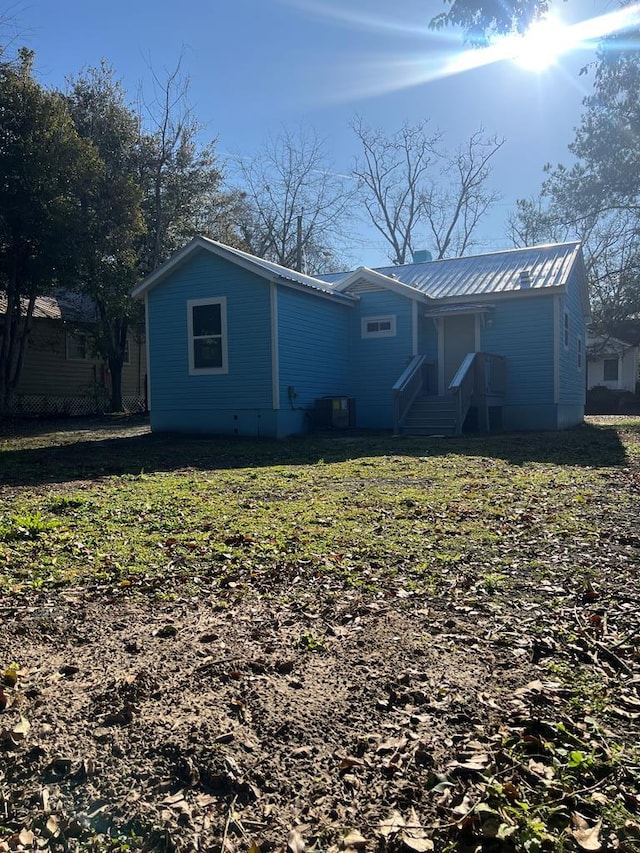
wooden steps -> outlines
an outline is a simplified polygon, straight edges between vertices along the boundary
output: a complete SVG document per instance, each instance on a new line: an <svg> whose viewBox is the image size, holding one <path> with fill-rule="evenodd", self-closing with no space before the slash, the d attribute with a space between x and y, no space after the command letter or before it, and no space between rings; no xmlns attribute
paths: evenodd
<svg viewBox="0 0 640 853"><path fill-rule="evenodd" d="M404 435L436 435L449 436L456 435L457 429L457 405L456 398L452 395L442 397L428 396L417 397L406 416L400 428L400 433Z"/></svg>

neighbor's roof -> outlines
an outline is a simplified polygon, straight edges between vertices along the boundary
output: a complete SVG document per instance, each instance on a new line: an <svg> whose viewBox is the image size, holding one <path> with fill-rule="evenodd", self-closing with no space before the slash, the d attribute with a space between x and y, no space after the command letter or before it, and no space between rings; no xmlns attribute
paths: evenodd
<svg viewBox="0 0 640 853"><path fill-rule="evenodd" d="M195 253L204 250L230 261L270 281L277 281L287 285L309 289L330 299L352 303L355 297L341 294L323 280L290 269L202 236L197 236L162 265L143 280L132 290L132 297L142 296L174 271Z"/></svg>
<svg viewBox="0 0 640 853"><path fill-rule="evenodd" d="M54 295L36 297L33 313L33 319L47 319L64 321L70 323L93 323L97 320L95 305L89 298L81 294L66 292L60 292ZM6 293L0 292L0 316L7 313L7 298ZM22 314L26 314L28 304L26 299L21 299Z"/></svg>
<svg viewBox="0 0 640 853"><path fill-rule="evenodd" d="M575 263L579 261L584 275L584 269L579 241L495 252L473 256L378 268L374 272L418 290L429 297L436 299L477 296L481 294L493 294L522 290L521 274L528 271L530 278L529 288L534 290L565 285ZM348 286L354 281L354 273L342 273L321 277L339 291L343 282Z"/></svg>

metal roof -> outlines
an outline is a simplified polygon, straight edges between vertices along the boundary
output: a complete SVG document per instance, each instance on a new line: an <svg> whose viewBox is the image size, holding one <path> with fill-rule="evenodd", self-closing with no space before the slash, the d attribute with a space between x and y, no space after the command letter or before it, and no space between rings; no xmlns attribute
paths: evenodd
<svg viewBox="0 0 640 853"><path fill-rule="evenodd" d="M429 317L452 316L456 315L485 313L493 309L494 305L487 303L480 303L461 302L459 303L439 305L438 307L429 309L425 312L424 316Z"/></svg>
<svg viewBox="0 0 640 853"><path fill-rule="evenodd" d="M154 286L195 251L204 249L241 266L269 280L276 280L296 286L302 286L334 300L353 303L355 297L338 293L325 280L298 272L203 236L197 236L164 264L149 275L132 290L133 297L139 297Z"/></svg>
<svg viewBox="0 0 640 853"><path fill-rule="evenodd" d="M378 268L374 271L414 288L434 299L458 297L471 297L479 295L561 286L565 284L572 267L580 253L580 242L570 242L519 249L514 249L473 256ZM342 273L321 277L334 287L349 274ZM526 280L523 288L521 273L525 273Z"/></svg>

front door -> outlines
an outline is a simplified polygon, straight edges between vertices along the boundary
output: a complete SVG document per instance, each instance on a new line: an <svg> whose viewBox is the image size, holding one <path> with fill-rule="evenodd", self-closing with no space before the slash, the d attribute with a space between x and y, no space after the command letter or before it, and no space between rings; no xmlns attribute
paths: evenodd
<svg viewBox="0 0 640 853"><path fill-rule="evenodd" d="M441 375L442 382L441 393L446 393L449 384L455 375L467 353L476 352L476 317L472 314L452 316L443 317L440 328L442 339L439 356L444 369Z"/></svg>

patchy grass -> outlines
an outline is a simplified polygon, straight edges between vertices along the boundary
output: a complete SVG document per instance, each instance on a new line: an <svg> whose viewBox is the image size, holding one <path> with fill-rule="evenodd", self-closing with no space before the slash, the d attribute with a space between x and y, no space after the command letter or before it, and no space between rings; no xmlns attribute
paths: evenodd
<svg viewBox="0 0 640 853"><path fill-rule="evenodd" d="M79 589L119 600L178 601L209 591L219 608L240 608L255 600L326 615L339 599L357 594L364 602L391 603L400 612L419 601L434 609L446 637L447 618L478 623L477 641L503 650L537 674L499 708L500 722L480 731L468 731L451 741L449 761L424 773L424 785L438 797L429 833L413 835L397 821L380 826L376 844L416 851L458 849L548 851L613 849L632 852L640 842L637 738L639 727L640 536L637 526L640 448L640 418L595 418L569 432L446 439L393 438L381 435L315 437L281 442L152 436L141 422L112 421L78 430L58 429L5 436L0 447L0 586L6 601L23 600L36 591ZM301 631L291 645L299 652L328 653L322 620ZM387 811L399 801L385 800Z"/></svg>
<svg viewBox="0 0 640 853"><path fill-rule="evenodd" d="M608 427L587 427L566 434L441 441L377 437L300 440L281 443L125 436L105 440L81 431L79 444L69 441L73 433L58 433L5 441L1 456L5 483L30 482L30 487L9 489L0 514L0 579L5 592L45 583L131 583L145 589L177 577L236 582L265 594L274 578L323 576L378 592L404 585L416 592L441 590L463 576L488 593L535 585L562 572L577 584L587 582L596 563L624 560L617 548L609 549L602 543L604 504L615 514L617 538L622 524L633 529L632 498L625 469L639 453L637 422L626 420L621 433ZM597 560L592 552L595 544L601 545Z"/></svg>

